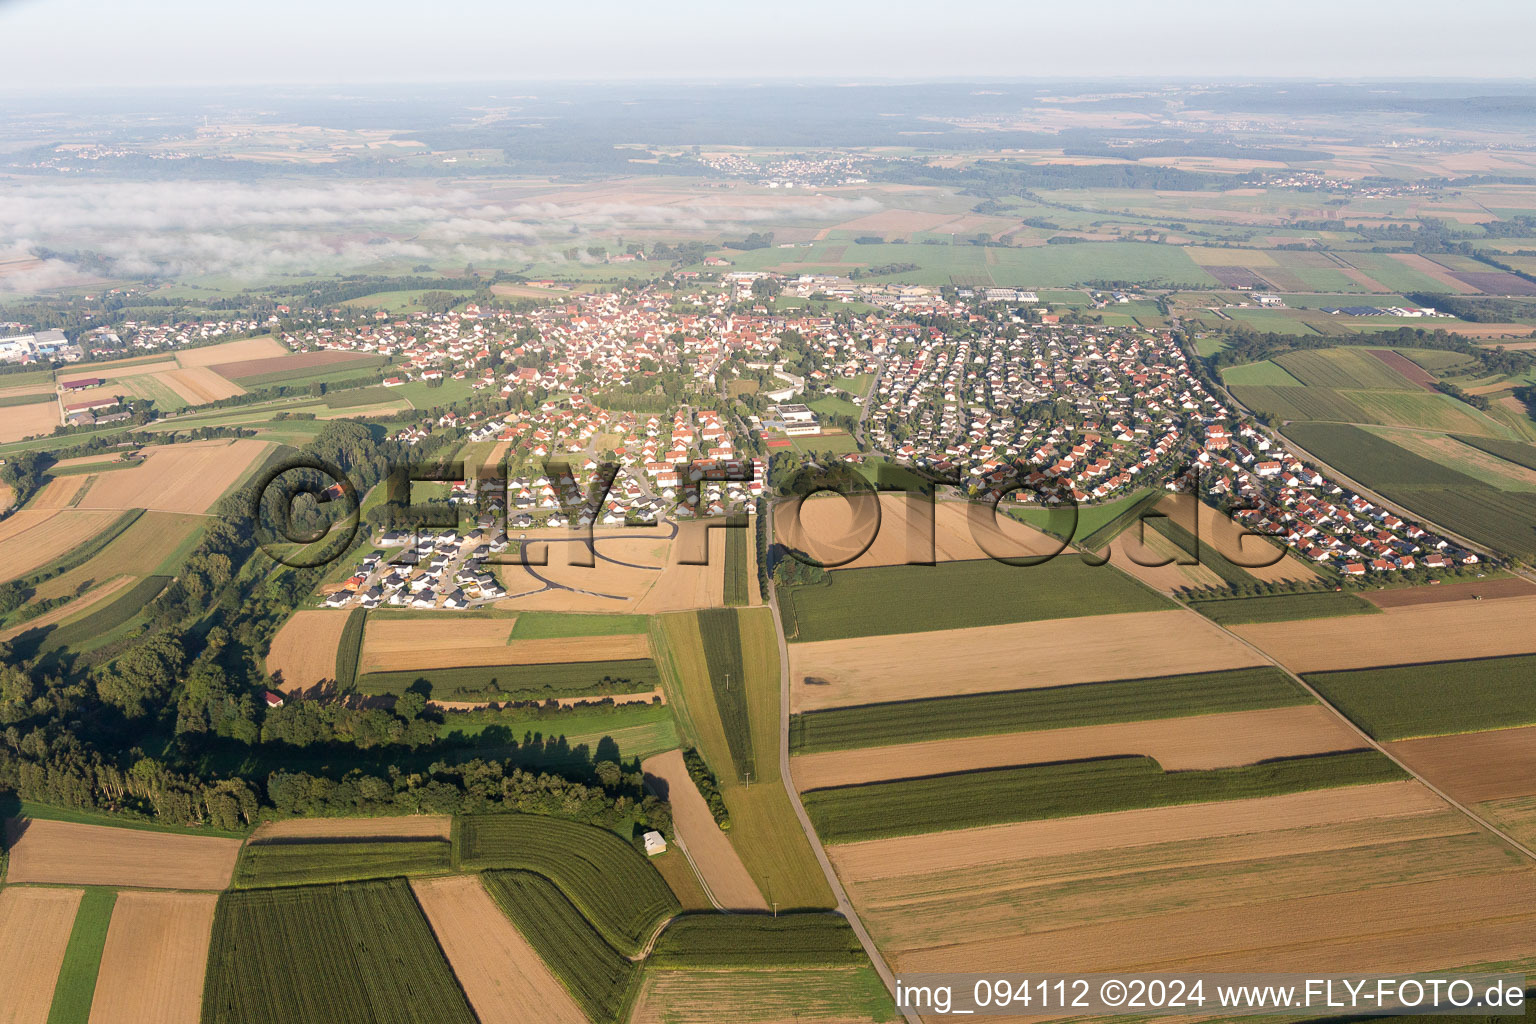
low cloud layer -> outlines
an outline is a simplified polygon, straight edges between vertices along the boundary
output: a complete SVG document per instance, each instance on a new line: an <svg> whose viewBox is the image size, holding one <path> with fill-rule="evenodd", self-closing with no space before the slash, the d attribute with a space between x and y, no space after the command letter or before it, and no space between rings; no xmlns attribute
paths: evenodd
<svg viewBox="0 0 1536 1024"><path fill-rule="evenodd" d="M648 229L695 235L771 228L775 223L837 222L882 208L874 199L846 199L806 194L743 203L736 197L692 197L677 203L576 198L571 201L496 202L469 188L363 182L321 185L194 183L105 183L86 180L13 182L0 190L0 233L13 257L44 252L92 254L105 259L114 273L130 276L228 275L248 281L294 272L364 271L397 260L437 264L517 262L555 258L575 242ZM3 290L34 290L74 283L85 269L55 258L6 276Z"/></svg>

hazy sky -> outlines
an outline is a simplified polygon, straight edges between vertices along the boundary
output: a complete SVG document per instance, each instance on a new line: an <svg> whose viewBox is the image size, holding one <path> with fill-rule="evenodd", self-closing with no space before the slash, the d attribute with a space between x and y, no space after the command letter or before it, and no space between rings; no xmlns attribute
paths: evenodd
<svg viewBox="0 0 1536 1024"><path fill-rule="evenodd" d="M722 78L907 79L1009 77L1535 77L1536 0L1279 0L1265 4L1220 0L974 0L968 3L917 3L910 0L704 0L476 0L454 4L405 3L398 0L263 0L0 0L0 89L23 90L88 86L563 79Z"/></svg>

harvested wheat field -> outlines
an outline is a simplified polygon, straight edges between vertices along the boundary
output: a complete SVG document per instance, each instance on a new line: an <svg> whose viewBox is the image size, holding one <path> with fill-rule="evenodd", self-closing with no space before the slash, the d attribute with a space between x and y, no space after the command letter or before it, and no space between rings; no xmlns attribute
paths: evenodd
<svg viewBox="0 0 1536 1024"><path fill-rule="evenodd" d="M145 512L94 556L78 566L36 586L36 599L53 599L70 596L84 586L94 586L120 575L167 574L179 571L179 565L166 563L207 522L203 517L179 513Z"/></svg>
<svg viewBox="0 0 1536 1024"><path fill-rule="evenodd" d="M220 497L240 480L269 447L266 442L243 439L194 442L147 448L143 466L133 470L105 473L95 478L80 504L80 508L143 509L190 513L205 513Z"/></svg>
<svg viewBox="0 0 1536 1024"><path fill-rule="evenodd" d="M193 836L47 820L10 818L6 823L10 862L7 881L200 890L222 890L228 886L241 844L239 839Z"/></svg>
<svg viewBox="0 0 1536 1024"><path fill-rule="evenodd" d="M37 510L21 509L0 522L0 581L14 579L55 560L102 531L118 518L118 511L73 509L57 510Z"/></svg>
<svg viewBox="0 0 1536 1024"><path fill-rule="evenodd" d="M391 838L450 838L451 815L428 815L424 814L365 818L304 818L265 822L252 833L251 841L300 839Z"/></svg>
<svg viewBox="0 0 1536 1024"><path fill-rule="evenodd" d="M275 338L269 336L232 341L215 345L178 351L175 355L176 362L183 368L206 367L224 363L280 357L290 354L288 348Z"/></svg>
<svg viewBox="0 0 1536 1024"><path fill-rule="evenodd" d="M1536 955L1536 906L1527 901L1536 876L1503 846L1416 782L1406 781L1213 804L1138 810L835 846L828 851L867 925L898 971L998 969L1011 962L1037 963L1046 971L1205 969L1301 969L1322 950L1339 969L1434 967Z"/></svg>
<svg viewBox="0 0 1536 1024"><path fill-rule="evenodd" d="M792 711L941 696L1233 669L1264 663L1263 658L1202 617L1184 610L1127 613L805 643L790 645Z"/></svg>
<svg viewBox="0 0 1536 1024"><path fill-rule="evenodd" d="M118 895L110 921L89 1018L90 1024L199 1024L205 969L218 894L125 891Z"/></svg>
<svg viewBox="0 0 1536 1024"><path fill-rule="evenodd" d="M83 894L80 889L22 888L11 886L0 890L0 964L4 965L5 983L0 985L0 1022L7 1024L46 1024L59 971L62 964L76 913Z"/></svg>
<svg viewBox="0 0 1536 1024"><path fill-rule="evenodd" d="M1294 672L1309 672L1520 654L1536 653L1536 597L1515 597L1492 601L1470 601L1389 607L1377 615L1232 626L1232 631L1253 643Z"/></svg>
<svg viewBox="0 0 1536 1024"><path fill-rule="evenodd" d="M109 382L106 388L109 392L111 382L134 377L162 373L178 369L178 365L173 356L136 363L127 361L116 364L103 364L95 368L98 374Z"/></svg>
<svg viewBox="0 0 1536 1024"><path fill-rule="evenodd" d="M833 567L852 568L978 559L988 557L1015 557L1053 554L1063 549L1061 542L1004 515L995 515L989 505L958 502L928 502L892 492L879 495L879 521L874 522L874 499L861 499L853 503L831 494L814 495L799 506L788 505L774 514L777 540Z"/></svg>
<svg viewBox="0 0 1536 1024"><path fill-rule="evenodd" d="M725 538L723 529L708 530L707 565L685 565L679 560L703 550L703 522L681 524L678 538L668 541L665 532L596 533L596 558L581 543L570 543L568 531L524 531L531 543L527 545L529 562L546 561L547 565L504 565L498 573L509 596L497 602L496 607L517 610L659 613L724 605ZM579 563L590 557L595 563L590 567Z"/></svg>
<svg viewBox="0 0 1536 1024"><path fill-rule="evenodd" d="M38 489L26 506L30 510L55 510L68 508L85 488L91 478L87 476L66 476L51 479Z"/></svg>
<svg viewBox="0 0 1536 1024"><path fill-rule="evenodd" d="M16 625L0 630L0 642L8 641L24 633L54 625L87 609L137 581L138 577L120 576L92 589L62 606L36 616Z"/></svg>
<svg viewBox="0 0 1536 1024"><path fill-rule="evenodd" d="M869 986L860 986L861 968L781 968L766 970L649 970L628 1024L717 1024L725 1020L737 1024L783 1024L788 1021L803 1021L821 1024L866 1024L878 1018L856 1010L861 990L866 993Z"/></svg>
<svg viewBox="0 0 1536 1024"><path fill-rule="evenodd" d="M1423 604L1433 604L1476 599L1485 600L1515 597L1536 597L1536 585L1520 577L1503 578L1360 592L1359 596L1383 609Z"/></svg>
<svg viewBox="0 0 1536 1024"><path fill-rule="evenodd" d="M671 802L677 839L696 869L704 886L719 906L733 910L765 910L769 907L729 840L716 824L706 803L688 773L680 751L675 750L646 759L642 764L647 787Z"/></svg>
<svg viewBox="0 0 1536 1024"><path fill-rule="evenodd" d="M900 744L889 746L822 752L797 756L790 762L796 785L802 790L999 767L1136 754L1152 756L1167 771L1202 770L1251 764L1267 759L1302 756L1362 748L1366 743L1327 709L1317 704L1280 708Z"/></svg>
<svg viewBox="0 0 1536 1024"><path fill-rule="evenodd" d="M55 402L0 406L0 442L11 442L34 436L48 434L62 422L59 405Z"/></svg>
<svg viewBox="0 0 1536 1024"><path fill-rule="evenodd" d="M598 660L646 659L651 655L648 637L644 634L594 637L571 637L510 640L515 619L455 620L448 629L443 621L418 619L391 619L370 617L365 628L359 672L376 672L478 666L549 664Z"/></svg>
<svg viewBox="0 0 1536 1024"><path fill-rule="evenodd" d="M1536 795L1536 726L1405 740L1385 744L1389 752L1456 800L1467 803Z"/></svg>
<svg viewBox="0 0 1536 1024"><path fill-rule="evenodd" d="M526 1020L554 1024L586 1024L587 1019L563 985L484 890L477 875L412 880L412 888L456 976L481 1024L520 1024Z"/></svg>
<svg viewBox="0 0 1536 1024"><path fill-rule="evenodd" d="M265 662L268 673L275 676L281 674L281 689L286 693L305 690L335 678L337 649L346 623L351 614L349 610L313 609L299 611L289 618L274 636Z"/></svg>
<svg viewBox="0 0 1536 1024"><path fill-rule="evenodd" d="M1187 589L1225 588L1224 581L1213 571L1201 564L1180 565L1179 560L1188 558L1172 540L1148 528L1144 537L1137 537L1138 530L1132 526L1109 544L1109 564L1161 592L1171 594ZM1103 550L1096 553L1103 558Z"/></svg>
<svg viewBox="0 0 1536 1024"><path fill-rule="evenodd" d="M156 375L156 379L163 383L190 405L204 404L247 393L244 389L224 378L206 365L192 368L180 369Z"/></svg>
<svg viewBox="0 0 1536 1024"><path fill-rule="evenodd" d="M1266 538L1246 533L1244 527L1212 506L1198 500L1192 495L1170 494L1157 504L1156 509L1187 531L1194 533L1198 507L1198 540L1202 546L1209 545L1227 559L1261 582L1308 581L1317 579L1317 574L1311 567L1297 558L1288 556L1269 566L1251 568L1251 563L1270 562L1278 554L1285 554L1285 550Z"/></svg>

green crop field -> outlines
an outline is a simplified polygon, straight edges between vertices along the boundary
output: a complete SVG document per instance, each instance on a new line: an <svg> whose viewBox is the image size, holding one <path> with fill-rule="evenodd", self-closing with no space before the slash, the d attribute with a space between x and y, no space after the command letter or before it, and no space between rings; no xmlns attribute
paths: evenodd
<svg viewBox="0 0 1536 1024"><path fill-rule="evenodd" d="M1305 385L1341 389L1379 389L1409 391L1419 390L1414 384L1367 351L1357 348L1341 348L1295 350L1278 355L1274 361Z"/></svg>
<svg viewBox="0 0 1536 1024"><path fill-rule="evenodd" d="M1300 446L1348 476L1414 512L1482 544L1525 558L1536 557L1536 494L1501 491L1463 473L1424 458L1371 433L1352 426L1329 424L1293 424L1285 431Z"/></svg>
<svg viewBox="0 0 1536 1024"><path fill-rule="evenodd" d="M356 681L367 611L361 608L355 608L349 614L337 646L335 676L337 688L344 692L350 689Z"/></svg>
<svg viewBox="0 0 1536 1024"><path fill-rule="evenodd" d="M425 838L335 841L249 842L243 848L233 876L233 888L244 889L344 882L445 873L451 869L450 846L446 840Z"/></svg>
<svg viewBox="0 0 1536 1024"><path fill-rule="evenodd" d="M360 355L355 359L274 371L234 379L237 384L249 390L280 384L317 383L367 377L368 371L383 367L387 361L383 356Z"/></svg>
<svg viewBox="0 0 1536 1024"><path fill-rule="evenodd" d="M1221 375L1223 382L1230 385L1296 386L1303 383L1275 361L1268 360L1259 362L1229 367L1222 370Z"/></svg>
<svg viewBox="0 0 1536 1024"><path fill-rule="evenodd" d="M1516 656L1309 674L1306 680L1375 739L1389 741L1424 736L1453 734L1536 724L1536 655Z"/></svg>
<svg viewBox="0 0 1536 1024"><path fill-rule="evenodd" d="M1319 591L1265 596L1191 601L1190 607L1219 624L1226 625L1289 621L1359 614L1378 614L1381 610L1377 606L1354 595L1331 591Z"/></svg>
<svg viewBox="0 0 1536 1024"><path fill-rule="evenodd" d="M354 408L371 405L381 405L397 401L399 397L393 393L394 389L385 388L381 385L363 387L334 391L328 386L322 400L329 409Z"/></svg>
<svg viewBox="0 0 1536 1024"><path fill-rule="evenodd" d="M1154 758L1126 756L979 771L808 791L802 796L822 841L834 843L1150 807L1269 796L1305 790L1391 781L1409 777L1390 760L1372 749L1277 760L1247 766L1200 771L1165 772Z"/></svg>
<svg viewBox="0 0 1536 1024"><path fill-rule="evenodd" d="M1346 400L1352 402L1370 417L1366 422L1383 425L1434 429L1452 433L1484 434L1497 432L1491 421L1466 405L1447 395L1422 391L1348 390L1338 392Z"/></svg>
<svg viewBox="0 0 1536 1024"><path fill-rule="evenodd" d="M1467 435L1455 435L1456 440L1506 461L1536 471L1536 445L1521 442Z"/></svg>
<svg viewBox="0 0 1536 1024"><path fill-rule="evenodd" d="M640 966L612 948L553 883L539 875L521 871L491 871L482 876L487 891L592 1020L601 1024L616 1024L625 1018L641 977Z"/></svg>
<svg viewBox="0 0 1536 1024"><path fill-rule="evenodd" d="M406 881L398 880L225 893L219 900L208 957L201 1018L204 1024L416 1024L427 1011L435 1024L476 1024L476 1020Z"/></svg>
<svg viewBox="0 0 1536 1024"><path fill-rule="evenodd" d="M725 914L691 914L678 918L664 930L647 964L659 968L714 969L743 968L758 969L785 966L859 966L868 962L856 935L840 913L797 913L778 916Z"/></svg>
<svg viewBox="0 0 1536 1024"><path fill-rule="evenodd" d="M748 554L748 545L753 542L745 529L727 529L726 533L724 578L724 599L727 606L737 607L747 605L749 600L749 584L755 583L750 574Z"/></svg>
<svg viewBox="0 0 1536 1024"><path fill-rule="evenodd" d="M147 576L111 597L103 604L94 605L78 618L67 621L53 628L42 636L38 654L68 648L78 650L88 648L93 640L98 640L134 619L172 581L170 576Z"/></svg>
<svg viewBox="0 0 1536 1024"><path fill-rule="evenodd" d="M1378 422L1359 406L1335 390L1321 387L1308 387L1240 385L1230 388L1234 397L1255 412L1269 414L1283 421L1308 420L1360 423L1373 423Z"/></svg>
<svg viewBox="0 0 1536 1024"><path fill-rule="evenodd" d="M454 836L455 864L463 870L513 869L535 873L554 883L609 944L627 954L637 954L660 924L680 911L679 903L659 873L633 845L609 830L563 819L537 815L499 814L463 816L457 820Z"/></svg>
<svg viewBox="0 0 1536 1024"><path fill-rule="evenodd" d="M1090 551L1098 550L1138 519L1143 512L1161 500L1163 492L1156 489L1144 489L1113 501L1062 509L1047 509L1036 506L1007 509L1007 514L1057 538L1065 538L1069 531L1081 547ZM1071 557L1064 552L1062 557Z"/></svg>
<svg viewBox="0 0 1536 1024"><path fill-rule="evenodd" d="M1160 610L1174 606L1167 599L1123 575L1090 567L1069 553L1037 565L1017 567L989 559L942 563L934 566L894 566L832 571L825 583L779 590L789 638L800 642L947 629L1122 612Z"/></svg>
<svg viewBox="0 0 1536 1024"><path fill-rule="evenodd" d="M475 667L365 673L357 677L357 691L367 694L402 694L422 678L429 681L433 699L497 699L542 700L555 697L646 691L656 687L659 676L654 662L648 658L610 661Z"/></svg>
<svg viewBox="0 0 1536 1024"><path fill-rule="evenodd" d="M644 634L648 628L648 618L642 615L597 613L591 614L531 611L518 613L511 635L512 640L529 639Z"/></svg>
<svg viewBox="0 0 1536 1024"><path fill-rule="evenodd" d="M53 391L33 394L0 395L0 408L49 403L55 401L57 397Z"/></svg>
<svg viewBox="0 0 1536 1024"><path fill-rule="evenodd" d="M748 713L739 616L735 609L710 609L697 612L699 628L713 693L737 778L746 778L748 772L756 772L753 740Z"/></svg>
<svg viewBox="0 0 1536 1024"><path fill-rule="evenodd" d="M63 961L59 968L47 1024L88 1024L99 968L117 892L108 888L89 887L84 890L71 930Z"/></svg>
<svg viewBox="0 0 1536 1024"><path fill-rule="evenodd" d="M1309 703L1312 698L1277 669L1266 666L1237 670L964 695L830 709L793 715L789 740L792 754L915 742L958 737L1063 728L1269 708Z"/></svg>

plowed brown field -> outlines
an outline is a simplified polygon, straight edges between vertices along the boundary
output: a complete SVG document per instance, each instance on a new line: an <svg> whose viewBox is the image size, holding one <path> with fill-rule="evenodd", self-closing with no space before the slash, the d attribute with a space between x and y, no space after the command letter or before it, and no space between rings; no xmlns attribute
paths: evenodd
<svg viewBox="0 0 1536 1024"><path fill-rule="evenodd" d="M1363 747L1360 737L1319 704L1281 708L1073 728L951 739L801 755L791 761L796 784L801 790L1008 766L1132 754L1153 756L1166 771L1203 770L1249 764L1273 758L1303 756Z"/></svg>
<svg viewBox="0 0 1536 1024"><path fill-rule="evenodd" d="M1521 577L1496 579L1361 592L1360 596L1381 608L1388 608L1478 599L1486 600L1513 597L1536 597L1536 586Z"/></svg>
<svg viewBox="0 0 1536 1024"><path fill-rule="evenodd" d="M199 1024L205 968L217 899L216 893L121 892L114 905L89 1018L90 1024Z"/></svg>
<svg viewBox="0 0 1536 1024"><path fill-rule="evenodd" d="M1486 601L1472 601L1391 607L1376 615L1232 626L1232 631L1255 644L1293 671L1304 672L1536 653L1536 596Z"/></svg>
<svg viewBox="0 0 1536 1024"><path fill-rule="evenodd" d="M6 823L10 861L7 881L200 890L222 890L228 886L241 843L238 839L193 836L36 819L11 819Z"/></svg>
<svg viewBox="0 0 1536 1024"><path fill-rule="evenodd" d="M8 1024L46 1024L58 976L82 893L80 889L23 888L12 886L0 890L0 964L4 965L4 983L0 985L0 1020Z"/></svg>
<svg viewBox="0 0 1536 1024"><path fill-rule="evenodd" d="M1261 657L1198 615L1182 610L1115 614L790 645L793 711L938 696L1230 669L1264 663Z"/></svg>
<svg viewBox="0 0 1536 1024"><path fill-rule="evenodd" d="M412 889L481 1024L522 1024L531 1020L551 1024L586 1024L586 1017L558 979L484 890L477 875L413 880Z"/></svg>
<svg viewBox="0 0 1536 1024"><path fill-rule="evenodd" d="M681 752L675 750L646 759L641 766L652 792L664 793L671 803L676 833L706 887L723 908L735 910L767 910L768 905L731 843L716 824L706 803L688 773Z"/></svg>
<svg viewBox="0 0 1536 1024"><path fill-rule="evenodd" d="M1386 744L1387 749L1396 757L1457 800L1467 803L1536 795L1536 726L1415 739Z"/></svg>

